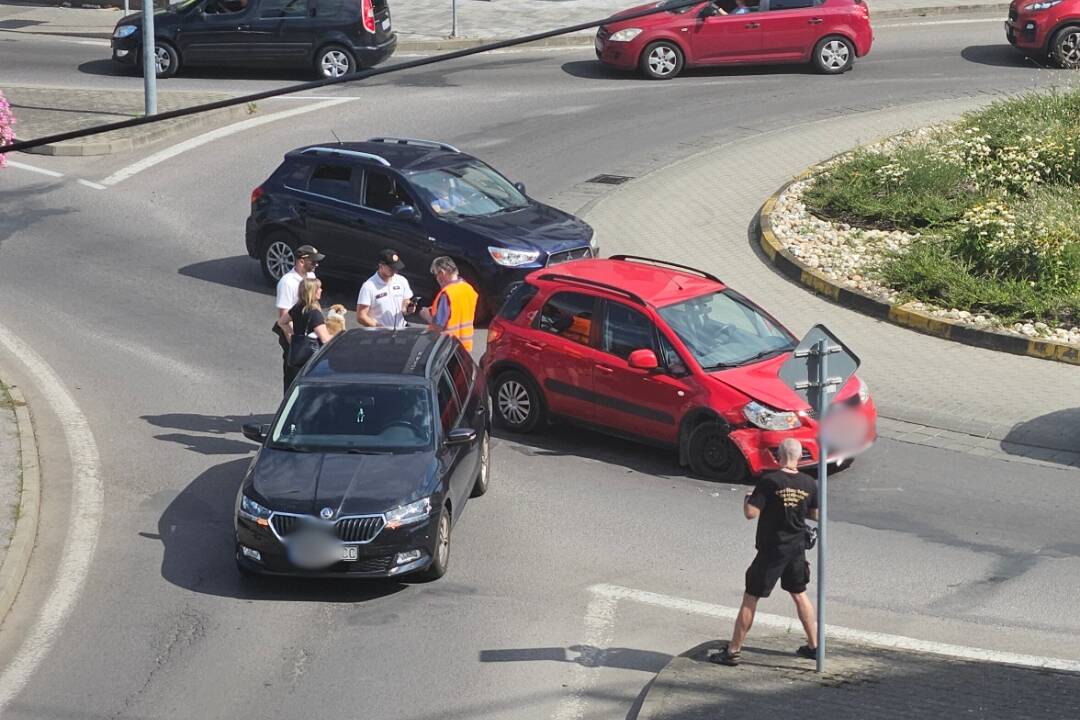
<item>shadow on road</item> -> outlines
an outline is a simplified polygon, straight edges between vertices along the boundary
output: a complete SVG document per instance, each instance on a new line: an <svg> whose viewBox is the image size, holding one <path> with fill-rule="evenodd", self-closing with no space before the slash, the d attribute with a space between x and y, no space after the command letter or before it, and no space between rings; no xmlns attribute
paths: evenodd
<svg viewBox="0 0 1080 720"><path fill-rule="evenodd" d="M1057 463L1066 466L1080 458L1080 407L1052 412L1017 424L1002 439L1000 446L1004 452Z"/></svg>
<svg viewBox="0 0 1080 720"><path fill-rule="evenodd" d="M782 65L729 66L719 67L697 67L684 69L677 78L668 81L675 84L684 79L720 77L735 77L773 75L817 75L809 65L792 64ZM622 80L649 83L658 82L647 78L636 71L632 71L616 69L594 60L568 61L560 67L563 72L576 78L599 80Z"/></svg>
<svg viewBox="0 0 1080 720"><path fill-rule="evenodd" d="M273 415L235 415L215 416L190 413L174 413L154 416L150 415L140 416L143 420L156 427L180 430L189 432L154 435L155 439L183 444L191 451L206 455L247 454L257 449L257 445L243 437L241 433L242 425L246 423L269 423L272 419Z"/></svg>
<svg viewBox="0 0 1080 720"><path fill-rule="evenodd" d="M298 82L305 82L315 79L313 72L302 68L292 69L287 68L195 67L182 67L177 77L197 79L221 79L284 80ZM78 67L79 72L90 75L114 77L136 77L142 75L133 66L123 65L107 58L83 62ZM158 81L158 88L163 91L169 90L169 79Z"/></svg>
<svg viewBox="0 0 1080 720"><path fill-rule="evenodd" d="M0 207L5 208L0 215L0 243L16 234L49 217L68 214L75 210L69 206L54 208L35 208L27 206L27 199L43 196L52 190L59 188L62 183L45 182L13 190L0 191Z"/></svg>
<svg viewBox="0 0 1080 720"><path fill-rule="evenodd" d="M236 495L250 459L240 458L211 467L193 480L168 506L158 521L158 535L142 534L147 538L161 541L163 546L162 578L175 585L198 593L242 599L356 603L395 594L409 586L393 581L366 581L275 578L247 578L239 574L234 561L233 517Z"/></svg>
<svg viewBox="0 0 1080 720"><path fill-rule="evenodd" d="M1011 46L1004 44L966 46L961 52L961 57L968 62L996 67L1035 69L1056 69L1025 55Z"/></svg>
<svg viewBox="0 0 1080 720"><path fill-rule="evenodd" d="M276 289L264 278L257 261L246 255L239 255L196 263L178 269L178 274L200 280L247 291L270 297L274 296ZM323 278L324 295L320 303L324 309L336 303L343 304L349 310L355 310L357 294L362 281L358 280L350 281L333 278ZM273 302L268 300L267 329L271 326L274 316L272 310Z"/></svg>

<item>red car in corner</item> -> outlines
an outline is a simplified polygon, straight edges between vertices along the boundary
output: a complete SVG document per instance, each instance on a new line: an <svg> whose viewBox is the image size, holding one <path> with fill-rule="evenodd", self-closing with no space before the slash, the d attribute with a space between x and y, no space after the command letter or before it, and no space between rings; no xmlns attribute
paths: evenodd
<svg viewBox="0 0 1080 720"><path fill-rule="evenodd" d="M1080 68L1080 0L1014 0L1010 5L1008 19L1005 23L1006 37L1013 46L1036 58L1050 58L1058 67L1075 69Z"/></svg>
<svg viewBox="0 0 1080 720"><path fill-rule="evenodd" d="M635 7L623 14L645 11L652 7L671 6L672 10L600 26L595 41L596 54L601 62L615 68L630 70L638 69L647 77L654 79L671 79L687 67L739 64L808 63L824 74L839 74L851 69L855 58L869 54L873 39L869 8L865 0L737 0L716 0L680 7L687 0L665 0L659 3Z"/></svg>
<svg viewBox="0 0 1080 720"><path fill-rule="evenodd" d="M487 350L481 361L492 396L493 418L509 430L526 433L538 429L548 418L557 417L622 437L672 449L698 476L735 483L778 466L778 446L790 436L803 443L802 467L818 461L818 424L812 408L779 378L779 370L799 341L765 311L706 272L652 259L618 255L607 259L576 260L534 271L512 289L489 329ZM845 443L827 459L840 464L865 449L876 439L876 409L866 384L854 375L834 397L830 417L843 419Z"/></svg>

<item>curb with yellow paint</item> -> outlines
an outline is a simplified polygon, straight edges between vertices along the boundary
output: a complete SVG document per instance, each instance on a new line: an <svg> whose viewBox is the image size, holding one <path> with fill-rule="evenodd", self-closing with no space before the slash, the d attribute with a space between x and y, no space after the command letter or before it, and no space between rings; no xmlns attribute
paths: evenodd
<svg viewBox="0 0 1080 720"><path fill-rule="evenodd" d="M780 197L792 184L812 176L820 165L809 169L784 185L766 201L759 213L758 222L759 243L766 256L782 274L840 305L891 323L937 337L987 349L1072 364L1080 365L1080 347L1050 340L1037 340L992 330L979 328L931 315L922 311L890 304L861 291L838 285L820 272L807 266L786 249L773 232L770 217Z"/></svg>
<svg viewBox="0 0 1080 720"><path fill-rule="evenodd" d="M18 387L7 385L7 393L15 412L19 441L19 452L22 481L15 530L0 570L0 624L4 620L14 603L22 584L36 540L41 496L39 458L35 435L29 409Z"/></svg>

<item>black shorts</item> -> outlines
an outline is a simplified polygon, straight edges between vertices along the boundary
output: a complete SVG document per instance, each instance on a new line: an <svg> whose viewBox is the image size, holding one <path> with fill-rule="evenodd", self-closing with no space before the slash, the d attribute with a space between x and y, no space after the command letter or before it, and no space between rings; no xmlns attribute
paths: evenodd
<svg viewBox="0 0 1080 720"><path fill-rule="evenodd" d="M790 593L801 593L805 591L810 579L810 568L805 555L805 550L783 551L777 550L759 551L745 574L745 589L747 594L760 598L768 597L779 579L782 589Z"/></svg>

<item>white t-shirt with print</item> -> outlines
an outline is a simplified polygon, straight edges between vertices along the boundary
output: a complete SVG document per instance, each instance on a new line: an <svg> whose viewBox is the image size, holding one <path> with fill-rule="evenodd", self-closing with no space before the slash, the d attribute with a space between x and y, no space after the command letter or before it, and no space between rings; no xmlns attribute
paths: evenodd
<svg viewBox="0 0 1080 720"><path fill-rule="evenodd" d="M361 287L357 301L358 306L369 306L368 314L380 328L403 329L407 326L402 309L403 302L414 297L406 277L396 274L387 282L376 272Z"/></svg>

